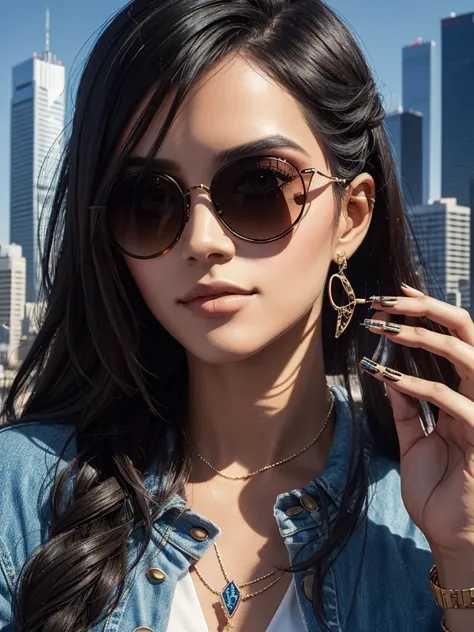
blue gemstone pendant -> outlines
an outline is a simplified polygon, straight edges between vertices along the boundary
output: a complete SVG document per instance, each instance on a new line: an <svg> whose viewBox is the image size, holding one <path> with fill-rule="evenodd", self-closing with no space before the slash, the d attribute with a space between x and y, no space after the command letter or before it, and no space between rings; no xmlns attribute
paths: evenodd
<svg viewBox="0 0 474 632"><path fill-rule="evenodd" d="M241 602L241 594L239 589L237 585L234 581L230 581L225 587L221 593L220 597L225 616L229 620L233 617Z"/></svg>

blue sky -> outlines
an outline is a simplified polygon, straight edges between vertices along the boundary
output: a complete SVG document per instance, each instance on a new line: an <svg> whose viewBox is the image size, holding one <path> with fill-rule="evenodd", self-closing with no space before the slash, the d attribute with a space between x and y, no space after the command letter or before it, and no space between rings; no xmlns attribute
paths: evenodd
<svg viewBox="0 0 474 632"><path fill-rule="evenodd" d="M2 44L2 52L0 56L0 243L9 242L9 181L11 70L13 66L31 56L34 51L42 51L44 47L44 30L46 6L51 9L51 46L53 51L65 64L68 74L73 80L68 89L69 93L80 72L81 65L100 27L107 18L122 7L124 2L119 0L21 0L14 2L0 0L3 18L0 22L0 40ZM474 0L328 0L330 4L343 16L359 37L375 73L380 88L385 97L387 109L395 108L399 104L401 96L401 48L418 38L439 40L440 20L452 12L461 13L474 11Z"/></svg>

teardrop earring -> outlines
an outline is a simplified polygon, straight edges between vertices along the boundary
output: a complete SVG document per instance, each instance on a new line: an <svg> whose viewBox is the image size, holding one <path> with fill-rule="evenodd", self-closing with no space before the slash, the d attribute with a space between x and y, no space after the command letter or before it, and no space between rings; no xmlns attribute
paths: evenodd
<svg viewBox="0 0 474 632"><path fill-rule="evenodd" d="M351 320L357 304L366 304L372 302L369 300L356 298L355 293L349 281L344 272L347 267L346 252L337 253L337 264L339 268L338 273L332 275L329 280L328 287L328 293L330 302L332 306L337 312L337 321L335 335L337 339L347 328ZM335 303L332 293L333 280L337 278L341 282L343 289L350 301L346 304L341 306Z"/></svg>

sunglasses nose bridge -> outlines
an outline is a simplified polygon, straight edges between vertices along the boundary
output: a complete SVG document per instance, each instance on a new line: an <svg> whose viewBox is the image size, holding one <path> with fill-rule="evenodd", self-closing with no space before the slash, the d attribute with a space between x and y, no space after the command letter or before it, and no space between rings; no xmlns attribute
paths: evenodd
<svg viewBox="0 0 474 632"><path fill-rule="evenodd" d="M212 203L212 198L211 191L210 187L203 184L195 185L188 188L188 190L184 193L184 197L186 205L186 217L185 221L188 222L190 217L191 211L191 192L199 189L204 191L208 194ZM214 207L214 202L213 205Z"/></svg>
<svg viewBox="0 0 474 632"><path fill-rule="evenodd" d="M190 187L189 188L184 194L185 198L189 198L191 192L195 190L201 189L203 190L210 195L210 188L205 185L201 184L197 185L194 185Z"/></svg>

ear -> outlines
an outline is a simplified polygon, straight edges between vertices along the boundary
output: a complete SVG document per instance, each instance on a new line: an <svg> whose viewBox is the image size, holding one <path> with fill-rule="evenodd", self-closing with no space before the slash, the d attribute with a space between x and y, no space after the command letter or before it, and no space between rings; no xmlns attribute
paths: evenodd
<svg viewBox="0 0 474 632"><path fill-rule="evenodd" d="M335 262L337 259L337 253L345 251L348 260L354 254L364 239L368 231L372 217L375 201L375 184L371 175L367 173L362 173L354 179L348 187L342 205L338 229L335 238L334 244L335 248L333 256Z"/></svg>

